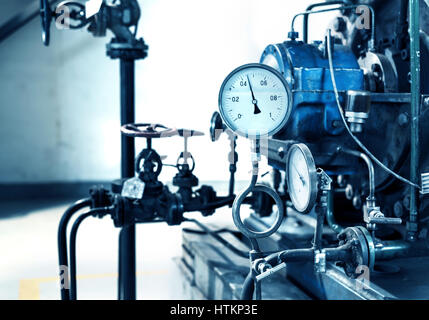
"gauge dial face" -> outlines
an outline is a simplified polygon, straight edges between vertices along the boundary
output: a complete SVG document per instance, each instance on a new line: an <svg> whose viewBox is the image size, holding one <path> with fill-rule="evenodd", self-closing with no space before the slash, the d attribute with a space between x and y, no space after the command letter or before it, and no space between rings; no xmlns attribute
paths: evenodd
<svg viewBox="0 0 429 320"><path fill-rule="evenodd" d="M233 131L242 136L249 137L271 136L280 130L285 124L289 117L292 105L292 96L288 85L285 80L278 71L268 66L260 64L247 64L236 69L230 73L223 83L219 95L219 107L221 115L226 125Z"/></svg>
<svg viewBox="0 0 429 320"><path fill-rule="evenodd" d="M292 202L296 210L303 213L307 213L313 208L317 194L317 175L314 160L308 147L304 144L294 144L291 148L288 154L286 168L288 191Z"/></svg>

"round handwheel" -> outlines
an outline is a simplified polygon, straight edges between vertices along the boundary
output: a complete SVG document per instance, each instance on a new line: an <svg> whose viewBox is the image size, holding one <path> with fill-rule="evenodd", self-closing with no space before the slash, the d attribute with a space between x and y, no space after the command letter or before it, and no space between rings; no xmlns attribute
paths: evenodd
<svg viewBox="0 0 429 320"><path fill-rule="evenodd" d="M176 162L176 167L177 167L179 171L183 171L185 167L185 165L188 167L186 167L191 173L195 168L195 160L192 155L191 153L187 153L187 157L185 158L184 152L181 152ZM187 162L188 159L190 159L192 164L190 166ZM182 160L183 158L183 162Z"/></svg>
<svg viewBox="0 0 429 320"><path fill-rule="evenodd" d="M157 138L170 137L178 134L177 129L168 128L164 126L159 124L141 123L137 123L135 124L128 124L121 126L121 130L124 135L132 137L153 138Z"/></svg>
<svg viewBox="0 0 429 320"><path fill-rule="evenodd" d="M40 0L40 14L42 30L42 41L45 46L48 46L50 41L50 27L52 19L52 12L50 8L48 0Z"/></svg>
<svg viewBox="0 0 429 320"><path fill-rule="evenodd" d="M144 182L145 180L143 176L148 175L149 180L154 180L158 177L161 172L163 164L160 156L152 149L143 149L141 153L137 157L135 161L135 170L139 175ZM144 169L146 164L146 170Z"/></svg>

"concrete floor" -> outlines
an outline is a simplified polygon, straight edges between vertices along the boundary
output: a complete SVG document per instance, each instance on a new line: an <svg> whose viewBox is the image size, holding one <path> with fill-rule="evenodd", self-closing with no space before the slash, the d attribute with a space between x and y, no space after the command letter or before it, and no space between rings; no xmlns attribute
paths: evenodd
<svg viewBox="0 0 429 320"><path fill-rule="evenodd" d="M0 202L0 299L59 299L57 240L57 229L60 218L65 210L75 200L41 200L17 202ZM137 299L187 299L183 292L180 272L172 257L181 256L181 226L170 227L163 223L136 225L137 242ZM118 229L114 228L112 220L108 217L101 219L89 218L80 226L77 242L78 299L117 299L117 279ZM227 212L222 218L233 219ZM200 218L204 221L218 218Z"/></svg>

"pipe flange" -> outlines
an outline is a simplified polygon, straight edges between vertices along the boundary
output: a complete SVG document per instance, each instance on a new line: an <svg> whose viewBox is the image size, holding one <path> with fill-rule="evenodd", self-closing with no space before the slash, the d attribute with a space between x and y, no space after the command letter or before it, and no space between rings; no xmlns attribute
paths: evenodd
<svg viewBox="0 0 429 320"><path fill-rule="evenodd" d="M337 236L340 240L340 246L350 244L350 257L346 261L342 261L340 265L342 266L345 272L348 276L352 278L356 278L362 274L361 270L362 266L369 267L372 262L372 258L370 258L371 253L369 248L368 243L364 234L358 227L348 227Z"/></svg>
<svg viewBox="0 0 429 320"><path fill-rule="evenodd" d="M363 234L367 243L369 255L369 262L368 266L371 271L374 270L375 260L375 245L372 237L368 230L364 227L362 226L358 226L355 228L358 228Z"/></svg>

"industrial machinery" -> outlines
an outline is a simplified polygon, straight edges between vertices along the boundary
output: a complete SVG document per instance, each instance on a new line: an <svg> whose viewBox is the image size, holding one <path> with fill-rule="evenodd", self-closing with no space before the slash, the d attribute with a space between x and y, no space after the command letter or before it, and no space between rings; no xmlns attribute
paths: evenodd
<svg viewBox="0 0 429 320"><path fill-rule="evenodd" d="M61 16L60 6L67 6L72 29L86 27L95 36L104 36L109 28L115 36L107 46L107 56L120 59L121 83L122 178L112 182L110 190L100 187L92 189L89 197L78 201L65 212L59 226L58 241L62 299L76 299L76 238L79 225L88 217L110 215L115 226L120 228L118 298L135 299L135 223L165 222L172 226L191 221L196 227L183 229L183 256L178 260L190 298L223 299L429 299L429 281L424 277L429 261L429 186L428 127L423 126L429 119L429 78L425 71L429 56L429 3L425 0L347 0L316 3L294 17L286 42L268 45L262 52L259 63L246 64L232 71L220 87L218 112L213 113L210 126L210 138L214 143L223 133L228 136L231 148L228 156L230 177L228 194L220 197L211 185L198 186L198 179L193 173L195 159L188 150L188 139L204 133L193 130L170 128L158 124L134 123L134 61L145 57L148 49L143 40L135 37L141 11L136 0L106 1L89 1L98 4L94 10L77 2L62 2L54 11L50 7L54 1L41 0L42 41L48 46L50 39L50 23ZM184 138L184 149L173 166L178 170L171 182L178 190L173 192L157 178L165 164L152 146L154 140L174 137ZM238 137L251 140L251 172L249 185L236 196L234 190L238 156L235 149ZM309 43L309 19L312 15L330 11L337 12L323 39ZM221 206L232 210L232 221L226 226L210 226L185 217L186 212L200 211L203 216L213 215ZM259 162L265 156L271 169L272 181L260 183ZM67 226L73 215L86 206L90 209L76 219L71 230L69 248L67 244ZM134 138L146 138L146 147L135 157ZM241 214L245 205L250 205L251 215L244 220ZM300 16L303 20L302 34L298 32L297 26Z"/></svg>
<svg viewBox="0 0 429 320"><path fill-rule="evenodd" d="M189 256L205 256L195 244L195 236L184 233L184 242L187 248L182 261L194 273L195 289L210 298L232 297L248 299L257 298L304 298L289 288L300 287L309 297L323 299L428 299L429 291L424 271L429 262L428 231L428 180L427 127L421 124L428 122L429 84L426 71L429 50L427 17L429 13L428 2L415 0L373 1L328 1L314 4L293 18L287 41L269 45L262 52L260 63L241 67L233 71L226 79L220 90L219 103L220 114L213 115L212 127L221 129L219 117L233 131L253 140L253 171L250 186L235 198L233 209L234 222L241 234L240 240L250 247L250 268L241 292L235 288L238 281L213 268L207 267L216 277L211 290L199 280L202 270ZM265 202L270 207L276 203L277 210L256 211L243 222L240 217L241 202L252 192L265 192L275 200ZM337 17L330 23L324 39L309 44L309 16L331 11L339 12ZM261 140L269 146L265 154L272 169L272 187L257 184ZM302 39L296 28L298 17L303 17ZM286 217L279 223L284 204ZM216 283L223 283L222 290L216 291ZM241 261L237 264L244 267L249 262ZM218 256L211 256L214 261L223 260ZM278 77L266 77L266 71Z"/></svg>
<svg viewBox="0 0 429 320"><path fill-rule="evenodd" d="M224 298L259 299L274 298L365 299L428 298L428 287L424 282L424 266L429 264L428 227L428 192L429 160L424 152L427 142L424 124L427 117L429 83L423 71L429 50L425 17L429 12L426 1L330 1L313 5L293 18L287 42L266 46L259 62L238 67L229 74L220 88L219 112L213 113L210 130L212 142L226 132L231 144L229 194L220 198L211 186L198 187L198 180L192 172L196 162L188 150L187 138L203 134L194 130L172 129L156 124L132 124L133 118L123 116L123 178L112 183L111 192L99 187L92 190L90 198L79 201L66 212L60 224L59 237L60 267L70 267L70 289L62 287L62 298L76 299L76 232L85 217L110 215L116 227L121 227L119 297L125 299L135 298L135 279L129 277L134 270L134 224L161 221L176 225L188 220L197 224L197 229L183 228L183 256L179 262L190 297L217 299ZM92 18L89 31L101 36L106 25L116 36L108 46L108 53L115 52L125 60L140 58L133 55L145 46L126 31L137 22L123 23L124 14L99 16L127 5L134 10L133 2L122 1L119 7L107 5ZM164 164L152 146L152 139L183 136L186 145L175 166L178 172L172 181L179 191L173 193L157 178ZM250 185L236 196L234 192L234 175L238 158L235 148L238 136L252 140ZM226 206L232 207L232 218L238 232L224 226L217 229L184 217L185 212L200 211L205 217ZM328 28L325 39L308 43L309 16L335 10L339 14ZM70 241L70 265L67 260L66 227L71 215L84 206L92 208L77 218L71 230ZM261 156L266 156L272 169L273 183L258 183ZM132 138L146 138L147 146L136 158L132 168L129 160L133 152ZM45 32L44 40L49 39L47 13L42 9L42 20ZM246 219L241 218L242 206L250 204L253 213ZM302 41L295 28L300 15L303 19ZM131 104L127 82L124 99ZM81 20L83 13L74 15Z"/></svg>

